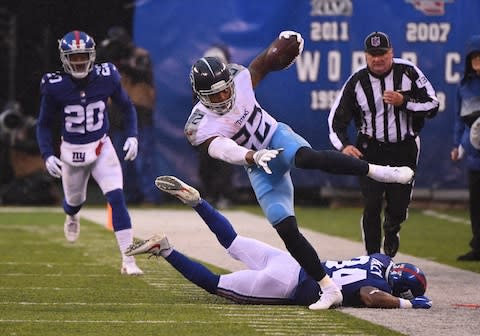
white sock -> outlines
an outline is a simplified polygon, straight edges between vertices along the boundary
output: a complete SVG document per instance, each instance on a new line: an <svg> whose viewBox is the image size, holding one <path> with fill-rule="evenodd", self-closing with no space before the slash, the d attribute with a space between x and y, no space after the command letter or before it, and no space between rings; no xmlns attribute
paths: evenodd
<svg viewBox="0 0 480 336"><path fill-rule="evenodd" d="M367 174L368 177L374 178L381 174L382 170L383 167L375 164L369 164L369 170Z"/></svg>
<svg viewBox="0 0 480 336"><path fill-rule="evenodd" d="M327 275L325 275L319 282L320 287L322 290L323 293L326 290L331 288L332 286L338 289L336 285L331 278Z"/></svg>
<svg viewBox="0 0 480 336"><path fill-rule="evenodd" d="M128 246L133 243L133 230L131 229L123 229L125 230L116 231L115 234L120 251L124 262L133 262L135 258L126 256L125 257L124 252Z"/></svg>
<svg viewBox="0 0 480 336"><path fill-rule="evenodd" d="M160 252L160 255L164 258L168 257L173 251L173 248L171 247L168 249L164 250Z"/></svg>

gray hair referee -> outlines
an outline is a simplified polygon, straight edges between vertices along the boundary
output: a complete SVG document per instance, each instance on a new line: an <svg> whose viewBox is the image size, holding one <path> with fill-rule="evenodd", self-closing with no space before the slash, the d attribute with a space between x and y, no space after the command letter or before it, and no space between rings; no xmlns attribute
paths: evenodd
<svg viewBox="0 0 480 336"><path fill-rule="evenodd" d="M366 66L353 73L344 85L332 107L328 119L331 144L338 150L348 155L365 160L370 163L394 166L408 166L416 171L420 146L419 133L424 126L425 118L433 118L438 111L439 103L432 85L419 68L409 61L399 58L394 58L392 45L389 36L382 32L373 32L367 36L364 42ZM359 180L364 202L362 221L363 235L366 251L369 255L380 252L382 237L382 208L385 203L383 226L384 241L383 248L385 254L394 257L399 249L399 234L402 222L406 220L413 184L384 183L376 181L366 176L360 176ZM347 134L347 128L353 120L357 131L357 138L351 142Z"/></svg>

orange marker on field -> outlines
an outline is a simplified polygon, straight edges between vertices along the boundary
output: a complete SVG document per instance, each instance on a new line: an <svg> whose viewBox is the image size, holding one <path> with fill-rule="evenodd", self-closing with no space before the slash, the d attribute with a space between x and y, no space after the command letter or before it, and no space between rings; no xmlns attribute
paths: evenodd
<svg viewBox="0 0 480 336"><path fill-rule="evenodd" d="M111 231L113 230L112 213L112 209L109 203L107 201L107 215L106 228Z"/></svg>

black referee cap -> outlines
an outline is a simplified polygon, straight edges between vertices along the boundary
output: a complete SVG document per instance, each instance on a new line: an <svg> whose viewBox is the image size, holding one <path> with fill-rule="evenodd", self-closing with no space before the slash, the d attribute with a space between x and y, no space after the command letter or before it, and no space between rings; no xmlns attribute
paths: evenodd
<svg viewBox="0 0 480 336"><path fill-rule="evenodd" d="M364 42L365 52L374 55L380 55L385 53L392 47L391 44L390 39L386 33L380 32L373 32L367 36Z"/></svg>

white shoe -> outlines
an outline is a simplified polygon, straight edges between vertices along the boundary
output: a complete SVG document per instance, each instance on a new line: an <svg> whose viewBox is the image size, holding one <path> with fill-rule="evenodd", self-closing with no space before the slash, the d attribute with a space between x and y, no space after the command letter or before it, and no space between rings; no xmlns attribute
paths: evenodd
<svg viewBox="0 0 480 336"><path fill-rule="evenodd" d="M343 296L340 290L335 285L327 288L320 294L320 298L317 302L310 305L308 309L315 310L322 310L332 308L341 305L343 300Z"/></svg>
<svg viewBox="0 0 480 336"><path fill-rule="evenodd" d="M409 167L404 166L398 167L383 166L371 164L369 164L369 171L368 176L377 181L387 183L394 183L407 184L411 183L414 177L414 171Z"/></svg>
<svg viewBox="0 0 480 336"><path fill-rule="evenodd" d="M182 202L191 206L195 206L199 203L200 199L200 195L198 191L194 188L185 183L179 179L173 176L158 176L155 181L156 186L161 190L170 194L176 197L182 201Z"/></svg>
<svg viewBox="0 0 480 336"><path fill-rule="evenodd" d="M172 249L167 237L164 235L157 234L145 240L141 240L137 242L130 245L125 252L125 256L132 256L140 254L149 254L157 256L163 255L164 256L167 251Z"/></svg>
<svg viewBox="0 0 480 336"><path fill-rule="evenodd" d="M142 270L136 265L135 261L132 256L131 260L125 260L122 262L121 273L121 274L128 275L142 275L144 274Z"/></svg>
<svg viewBox="0 0 480 336"><path fill-rule="evenodd" d="M67 215L64 224L64 231L65 237L67 241L72 243L76 241L78 239L80 232L80 215L76 214L72 216L71 215Z"/></svg>

